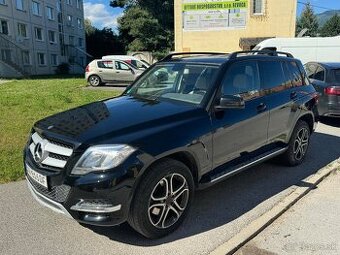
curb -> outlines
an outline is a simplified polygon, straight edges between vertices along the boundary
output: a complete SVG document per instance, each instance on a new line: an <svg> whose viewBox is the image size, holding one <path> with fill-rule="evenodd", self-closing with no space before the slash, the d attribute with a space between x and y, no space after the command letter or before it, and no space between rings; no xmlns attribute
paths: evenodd
<svg viewBox="0 0 340 255"><path fill-rule="evenodd" d="M294 191L282 200L270 210L252 222L238 233L226 242L221 245L211 252L210 251L209 255L230 255L234 253L266 228L297 202L312 190L323 180L331 174L336 171L340 171L340 158L339 158L319 170L314 174L310 176L302 181L309 183L309 187L297 187L295 191Z"/></svg>

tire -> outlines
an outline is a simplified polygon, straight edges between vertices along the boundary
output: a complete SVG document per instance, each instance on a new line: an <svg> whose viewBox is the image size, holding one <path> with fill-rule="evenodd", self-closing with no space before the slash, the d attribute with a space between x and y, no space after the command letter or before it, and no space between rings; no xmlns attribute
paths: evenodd
<svg viewBox="0 0 340 255"><path fill-rule="evenodd" d="M171 159L164 159L151 167L143 178L135 191L135 195L131 205L128 221L131 227L144 236L151 239L159 238L169 234L176 230L183 221L187 214L193 200L194 192L194 181L191 173L188 167L181 162ZM172 191L172 195L167 194Z"/></svg>
<svg viewBox="0 0 340 255"><path fill-rule="evenodd" d="M306 154L307 153L310 141L310 129L308 125L305 121L299 120L296 125L292 134L288 147L287 151L280 157L281 161L286 165L291 166L295 166L301 164L305 158Z"/></svg>
<svg viewBox="0 0 340 255"><path fill-rule="evenodd" d="M102 82L99 76L95 75L91 75L88 79L89 84L94 87L96 87L102 84Z"/></svg>

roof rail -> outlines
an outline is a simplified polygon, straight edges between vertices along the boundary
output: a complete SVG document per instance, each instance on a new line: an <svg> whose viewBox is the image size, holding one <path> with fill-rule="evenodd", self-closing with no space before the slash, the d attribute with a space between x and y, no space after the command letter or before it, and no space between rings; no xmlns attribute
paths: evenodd
<svg viewBox="0 0 340 255"><path fill-rule="evenodd" d="M275 56L283 55L290 58L294 58L292 54L290 53L277 51L267 50L254 50L252 51L240 51L234 52L230 55L230 59L235 59L237 58L239 54L247 54L251 53L255 55L255 53L258 53L259 55L264 54L262 55Z"/></svg>
<svg viewBox="0 0 340 255"><path fill-rule="evenodd" d="M166 61L171 60L174 56L189 55L225 55L230 53L214 52L178 52L176 53L171 53L167 55L167 56L160 60L161 61Z"/></svg>

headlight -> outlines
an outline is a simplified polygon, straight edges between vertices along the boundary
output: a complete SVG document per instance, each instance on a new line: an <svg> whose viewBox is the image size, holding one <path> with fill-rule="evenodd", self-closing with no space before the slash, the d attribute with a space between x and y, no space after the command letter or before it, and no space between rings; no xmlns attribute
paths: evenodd
<svg viewBox="0 0 340 255"><path fill-rule="evenodd" d="M78 161L71 173L75 175L83 175L95 171L101 171L116 167L120 164L130 155L136 150L128 145L100 145L98 146L93 146L88 148Z"/></svg>

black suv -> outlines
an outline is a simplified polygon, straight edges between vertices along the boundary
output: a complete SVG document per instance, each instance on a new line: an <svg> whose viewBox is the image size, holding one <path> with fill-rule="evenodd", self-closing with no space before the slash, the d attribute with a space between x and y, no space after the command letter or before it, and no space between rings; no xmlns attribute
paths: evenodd
<svg viewBox="0 0 340 255"><path fill-rule="evenodd" d="M24 152L25 172L29 189L39 202L82 223L104 226L112 226L128 221L133 228L148 238L156 238L174 231L184 219L193 200L195 189L206 187L227 178L267 159L279 156L285 164L292 166L300 164L304 159L308 148L310 136L314 129L317 94L306 76L301 62L286 53L274 52L237 52L232 54L214 53L180 53L171 54L152 66L119 97L89 104L57 114L39 121L35 124Z"/></svg>

